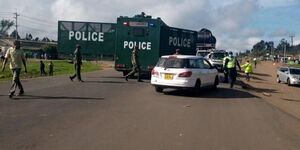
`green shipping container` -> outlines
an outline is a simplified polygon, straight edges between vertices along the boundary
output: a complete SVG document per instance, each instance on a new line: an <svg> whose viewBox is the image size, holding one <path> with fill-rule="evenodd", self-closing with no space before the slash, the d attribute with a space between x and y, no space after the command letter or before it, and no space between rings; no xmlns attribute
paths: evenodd
<svg viewBox="0 0 300 150"><path fill-rule="evenodd" d="M103 55L109 55L114 56L115 50L116 27L116 23L104 23L84 22L62 21L58 21L58 50L59 54L64 55L68 55L73 53L75 48L75 44L80 44L82 48L82 53L84 56Z"/></svg>
<svg viewBox="0 0 300 150"><path fill-rule="evenodd" d="M149 74L150 72L156 64L160 56L165 55L169 55L174 54L176 49L180 49L180 54L189 55L196 55L196 44L197 32L195 31L188 30L170 27L165 24L160 18L154 19L151 16L137 15L131 18L122 16L117 19L117 28L116 41L116 52L115 69L118 71L122 71L125 75L130 71L132 66L131 61L131 51L136 44L139 48L139 59L142 71Z"/></svg>

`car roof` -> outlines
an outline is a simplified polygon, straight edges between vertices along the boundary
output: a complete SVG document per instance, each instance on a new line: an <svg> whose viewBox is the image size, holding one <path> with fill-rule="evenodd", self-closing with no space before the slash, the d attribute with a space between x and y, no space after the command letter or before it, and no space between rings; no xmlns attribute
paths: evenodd
<svg viewBox="0 0 300 150"><path fill-rule="evenodd" d="M193 59L204 58L202 56L188 55L164 55L166 56L161 56L161 58L172 58L187 59Z"/></svg>

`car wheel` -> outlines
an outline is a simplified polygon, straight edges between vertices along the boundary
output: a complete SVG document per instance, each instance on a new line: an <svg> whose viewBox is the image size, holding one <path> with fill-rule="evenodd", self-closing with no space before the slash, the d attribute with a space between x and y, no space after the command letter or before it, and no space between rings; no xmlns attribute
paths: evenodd
<svg viewBox="0 0 300 150"><path fill-rule="evenodd" d="M279 78L279 77L278 75L276 79L277 83L280 83L281 82Z"/></svg>
<svg viewBox="0 0 300 150"><path fill-rule="evenodd" d="M217 85L219 84L219 79L217 75L215 78L215 79L212 89L215 89L213 90L217 89Z"/></svg>
<svg viewBox="0 0 300 150"><path fill-rule="evenodd" d="M291 86L290 79L288 77L287 81L287 85L290 86Z"/></svg>
<svg viewBox="0 0 300 150"><path fill-rule="evenodd" d="M201 83L202 82L198 79L195 84L194 88L193 89L193 93L197 95L200 93Z"/></svg>
<svg viewBox="0 0 300 150"><path fill-rule="evenodd" d="M163 88L159 87L160 86L155 86L155 91L159 93L162 93L163 92Z"/></svg>

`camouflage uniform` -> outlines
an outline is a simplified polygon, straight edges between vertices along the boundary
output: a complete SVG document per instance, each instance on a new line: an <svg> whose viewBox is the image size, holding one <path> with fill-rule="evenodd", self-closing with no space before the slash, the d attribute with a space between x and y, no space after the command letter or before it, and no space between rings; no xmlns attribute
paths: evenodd
<svg viewBox="0 0 300 150"><path fill-rule="evenodd" d="M142 80L140 78L140 73L141 73L139 60L138 59L138 51L137 47L135 47L132 52L131 58L132 66L132 71L127 74L125 78L126 80L127 81L128 81L128 77L131 76L132 76L136 73L138 73L138 81L141 82Z"/></svg>
<svg viewBox="0 0 300 150"><path fill-rule="evenodd" d="M70 77L71 80L73 81L74 78L77 77L78 81L83 82L81 78L81 72L82 58L80 50L81 48L80 46L76 46L76 50L74 52L74 63L75 73L71 76Z"/></svg>

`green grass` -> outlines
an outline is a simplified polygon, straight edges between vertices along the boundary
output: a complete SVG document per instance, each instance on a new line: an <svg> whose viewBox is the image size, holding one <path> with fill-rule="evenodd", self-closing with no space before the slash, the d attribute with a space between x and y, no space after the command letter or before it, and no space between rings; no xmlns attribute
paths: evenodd
<svg viewBox="0 0 300 150"><path fill-rule="evenodd" d="M300 68L300 64L288 64L289 68L290 67Z"/></svg>
<svg viewBox="0 0 300 150"><path fill-rule="evenodd" d="M52 61L54 65L54 71L53 75L73 74L74 72L74 64L72 64L65 60L60 60L62 61ZM27 61L27 73L24 72L24 66L22 69L21 74L21 78L29 78L40 77L39 61ZM99 65L88 62L83 62L83 64L81 68L82 72L87 72L99 70L102 68ZM12 75L9 68L9 62L8 62L4 72L0 72L0 81L4 81L11 80L12 76ZM49 69L49 64L48 66L49 61L44 61L45 65L45 70L48 75ZM1 66L2 68L2 63Z"/></svg>

